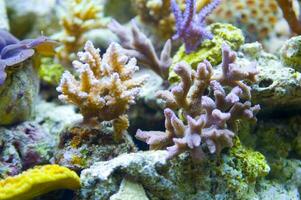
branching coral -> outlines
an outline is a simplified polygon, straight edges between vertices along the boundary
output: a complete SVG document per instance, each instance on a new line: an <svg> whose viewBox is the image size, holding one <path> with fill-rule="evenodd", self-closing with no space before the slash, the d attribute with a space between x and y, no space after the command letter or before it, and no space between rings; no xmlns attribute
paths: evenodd
<svg viewBox="0 0 301 200"><path fill-rule="evenodd" d="M147 26L147 28L155 28L154 34L157 34L161 38L165 40L169 38L174 34L175 30L175 21L174 16L170 9L171 0L132 0L132 3L135 9L138 16L138 21ZM196 0L196 10L198 11L208 4L212 0ZM182 11L185 7L185 0L176 0Z"/></svg>
<svg viewBox="0 0 301 200"><path fill-rule="evenodd" d="M195 0L186 0L186 7L183 13L175 0L171 0L171 8L174 14L176 22L176 33L173 37L174 40L181 39L185 45L185 49L187 54L195 50L204 40L213 38L212 34L206 29L205 19L219 4L221 0L214 0L199 11L201 12L196 13L196 9Z"/></svg>
<svg viewBox="0 0 301 200"><path fill-rule="evenodd" d="M7 31L3 29L0 29L0 86L4 83L7 75L5 69L8 67L16 65L25 61L34 56L35 53L39 53L43 55L49 55L54 54L54 48L57 43L43 36L35 39L27 39L20 41L12 35Z"/></svg>
<svg viewBox="0 0 301 200"><path fill-rule="evenodd" d="M58 47L58 58L60 62L64 65L68 66L75 57L75 53L84 45L85 39L84 34L91 30L98 28L105 27L105 22L103 18L101 4L95 0L69 0L64 2L63 9L64 10L60 20L61 25L63 30L52 37L64 45Z"/></svg>
<svg viewBox="0 0 301 200"><path fill-rule="evenodd" d="M43 166L39 166L24 172L21 174L16 176L10 177L0 181L0 200L13 200L20 199L24 200L33 199L33 198L46 193L53 190L62 189L70 189L74 190L80 188L80 181L78 175L72 171L67 168L56 165L47 165Z"/></svg>
<svg viewBox="0 0 301 200"><path fill-rule="evenodd" d="M168 146L169 159L188 150L196 160L202 160L205 154L203 151L202 144L206 145L210 153L215 153L219 154L223 148L232 146L232 139L234 135L235 122L241 119L256 120L255 115L260 109L259 105L251 107L250 97L250 88L242 82L243 80L254 81L257 72L255 64L251 63L249 67L243 68L234 63L236 56L227 45L223 45L222 53L223 55L222 70L222 74L214 74L211 64L207 61L199 64L196 70L192 70L190 66L184 62L180 62L175 66L174 71L181 78L181 82L177 85L171 88L171 91L162 91L158 92L158 97L164 100L166 104L165 115L165 124L166 132L150 131L144 131L138 130L136 136L139 139L149 144L151 149L161 149ZM178 118L172 110L179 110L179 116ZM223 86L229 86L229 92L227 93ZM209 95L204 95L209 88L210 92ZM211 93L215 98L210 97Z"/></svg>
<svg viewBox="0 0 301 200"><path fill-rule="evenodd" d="M128 119L125 113L129 107L129 105L134 103L135 98L138 94L140 86L144 83L145 79L144 77L138 78L133 78L134 72L139 69L134 58L130 59L122 53L121 47L117 43L112 43L108 48L102 59L100 58L99 49L95 49L92 43L89 40L84 46L85 52L78 52L79 61L74 61L73 65L79 74L79 81L68 71L65 72L62 77L61 82L57 90L62 93L59 97L60 99L78 106L86 121L93 119L97 119L99 122L112 120L116 138L120 138L122 134L128 127Z"/></svg>
<svg viewBox="0 0 301 200"><path fill-rule="evenodd" d="M155 49L151 42L144 33L140 31L134 21L132 21L131 28L129 29L121 25L116 21L113 20L108 26L111 31L115 33L118 37L124 50L125 54L131 57L135 57L142 64L150 68L165 80L168 78L168 70L172 62L171 55L170 57L171 51L171 44L170 39L166 42L161 52L160 59L156 54Z"/></svg>

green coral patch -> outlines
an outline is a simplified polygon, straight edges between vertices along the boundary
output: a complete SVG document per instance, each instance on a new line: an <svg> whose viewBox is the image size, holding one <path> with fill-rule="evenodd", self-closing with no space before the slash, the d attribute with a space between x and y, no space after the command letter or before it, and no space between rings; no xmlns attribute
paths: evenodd
<svg viewBox="0 0 301 200"><path fill-rule="evenodd" d="M210 31L212 32L214 36L212 40L205 40L201 45L196 51L186 55L184 45L181 46L173 58L173 63L171 67L170 66L169 81L172 83L179 81L178 77L173 70L174 65L180 61L184 61L191 65L193 69L196 69L198 63L207 60L213 65L217 65L221 63L222 57L222 52L221 50L223 42L227 44L234 50L238 50L241 45L244 44L244 37L242 31L230 24L216 23L209 26Z"/></svg>

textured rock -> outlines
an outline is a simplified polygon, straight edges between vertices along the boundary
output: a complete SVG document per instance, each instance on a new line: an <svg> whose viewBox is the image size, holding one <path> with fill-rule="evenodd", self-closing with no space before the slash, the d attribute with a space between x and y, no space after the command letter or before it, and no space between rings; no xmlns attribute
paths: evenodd
<svg viewBox="0 0 301 200"><path fill-rule="evenodd" d="M137 76L149 75L145 84L141 88L140 93L138 97L135 105L130 107L129 114L130 124L129 133L136 133L137 129L142 127L146 130L164 130L164 117L162 109L162 103L156 96L157 91L166 89L163 79L151 70L149 69L143 69L137 72Z"/></svg>
<svg viewBox="0 0 301 200"><path fill-rule="evenodd" d="M293 37L286 41L280 50L280 58L284 65L291 67L297 70L297 71L301 71L301 36L295 36L297 37Z"/></svg>
<svg viewBox="0 0 301 200"><path fill-rule="evenodd" d="M4 84L0 86L0 125L9 125L20 122L24 121L29 120L32 115L36 102L39 89L39 81L36 70L34 68L31 64L31 59L13 68L7 69L7 78L4 83Z"/></svg>
<svg viewBox="0 0 301 200"><path fill-rule="evenodd" d="M113 132L112 123L108 122L103 122L99 125L86 125L79 123L74 124L61 132L60 137L59 147L56 153L55 158L55 162L63 166L65 166L78 172L85 168L89 167L94 163L99 161L103 161L111 159L119 155L124 153L135 152L136 148L129 135L125 133L121 141L116 142L113 137Z"/></svg>
<svg viewBox="0 0 301 200"><path fill-rule="evenodd" d="M245 62L248 63L251 61L257 61L257 67L259 71L258 80L256 83L251 85L252 89L252 102L255 104L260 104L262 108L261 113L268 111L282 110L296 110L301 104L301 74L295 70L291 68L283 66L280 60L277 56L264 52L260 43L252 43L243 45L240 50L238 62L240 62L243 66Z"/></svg>
<svg viewBox="0 0 301 200"><path fill-rule="evenodd" d="M0 28L3 29L9 30L9 27L7 17L6 9L6 5L4 0L0 0Z"/></svg>
<svg viewBox="0 0 301 200"><path fill-rule="evenodd" d="M123 179L120 186L118 193L115 194L110 197L110 200L148 200L148 197L147 197L143 188L141 185L126 179Z"/></svg>
<svg viewBox="0 0 301 200"><path fill-rule="evenodd" d="M222 159L232 159L232 161L221 165L219 160L209 158L206 162L200 163L193 163L190 156L183 154L178 158L170 161L166 161L167 151L149 151L145 152L141 152L121 155L109 161L101 162L96 163L89 168L82 171L81 176L81 181L82 187L78 194L78 198L87 200L106 199L113 198L116 194L121 193L123 187L122 180L126 178L140 185L144 188L148 198L156 200L161 199L165 200L192 199L212 200L215 199L260 199L256 189L260 180L250 182L246 182L246 189L234 191L229 186L226 177L218 173L222 170L229 174L231 173L230 177L239 184L244 181L244 168L239 169L240 165L236 165L237 160L241 159L239 156L230 158L227 153L222 156L228 157ZM242 189L242 186L238 185L236 189ZM256 165L254 165L252 170L255 170ZM266 192L263 187L263 192Z"/></svg>
<svg viewBox="0 0 301 200"><path fill-rule="evenodd" d="M8 175L15 175L26 169L36 165L50 163L56 147L58 144L58 135L61 130L70 123L72 123L82 117L75 113L73 107L69 106L57 106L53 104L42 102L37 103L37 110L36 117L34 120L26 122L8 128L0 127L0 178L4 178Z"/></svg>
<svg viewBox="0 0 301 200"><path fill-rule="evenodd" d="M52 32L51 29L56 29L58 26L56 15L54 10L55 4L59 1L53 0L46 0L42 1L38 0L25 0L27 1L19 0L5 0L7 7L7 11L9 19L10 27L13 34L19 38L24 38L26 35L31 34L31 36L36 36L41 34L41 30L42 32L47 35Z"/></svg>

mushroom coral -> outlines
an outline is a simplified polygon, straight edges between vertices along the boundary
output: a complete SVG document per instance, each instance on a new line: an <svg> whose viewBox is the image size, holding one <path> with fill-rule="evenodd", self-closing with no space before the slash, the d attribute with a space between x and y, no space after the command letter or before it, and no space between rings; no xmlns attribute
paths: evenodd
<svg viewBox="0 0 301 200"><path fill-rule="evenodd" d="M251 106L250 98L251 100L250 88L243 81L255 82L255 77L258 73L255 63L250 63L249 66L243 67L235 63L236 55L225 43L222 48L222 53L223 57L221 66L222 70L221 73L213 73L213 68L209 62L205 61L199 64L196 70L192 70L190 66L184 62L177 63L174 69L175 73L181 78L181 82L172 87L170 91L159 91L157 96L164 101L167 107L164 111L166 132L156 131L144 131L138 130L136 134L137 138L149 144L151 149L161 149L167 147L169 159L174 157L186 151L191 152L192 157L196 160L203 160L205 155L203 146L207 146L207 148L212 155L214 153L219 154L224 147L232 147L233 143L232 140L235 135L234 131L236 121L244 119L251 120L256 120L255 115L260 110L260 105ZM178 117L173 111L178 111ZM209 91L208 95L205 94Z"/></svg>
<svg viewBox="0 0 301 200"><path fill-rule="evenodd" d="M54 47L57 43L55 41L51 40L46 37L42 36L35 39L26 39L21 41L19 40L4 29L0 29L0 85L3 84L7 76L5 69L8 67L14 66L25 61L34 56L36 52L43 55L50 55L54 54Z"/></svg>

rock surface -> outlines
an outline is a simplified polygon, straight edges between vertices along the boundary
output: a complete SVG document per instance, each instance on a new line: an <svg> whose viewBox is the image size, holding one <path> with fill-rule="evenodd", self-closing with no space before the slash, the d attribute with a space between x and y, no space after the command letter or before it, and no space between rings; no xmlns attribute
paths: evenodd
<svg viewBox="0 0 301 200"><path fill-rule="evenodd" d="M68 127L60 133L60 139L58 149L55 156L55 162L60 165L65 166L69 168L78 172L86 168L90 167L93 163L101 161L109 160L121 154L126 153L135 152L136 148L133 142L128 133L125 133L121 141L114 141L112 124L109 122L103 122L99 125L86 125L79 123L74 124Z"/></svg>
<svg viewBox="0 0 301 200"><path fill-rule="evenodd" d="M75 113L73 106L58 106L54 104L40 101L36 106L37 107L36 116L32 121L28 121L11 127L0 127L0 178L3 178L9 175L15 175L26 169L37 165L50 163L58 143L58 135L63 128L80 119L81 119L81 116Z"/></svg>
<svg viewBox="0 0 301 200"><path fill-rule="evenodd" d="M149 198L147 197L143 188L141 185L126 179L123 179L120 185L120 187L118 193L115 194L110 197L110 200L149 200Z"/></svg>
<svg viewBox="0 0 301 200"><path fill-rule="evenodd" d="M204 163L192 163L188 156L184 155L175 160L169 161L164 160L168 152L164 151L148 151L146 152L141 152L121 155L109 161L95 163L94 165L89 168L82 171L81 176L81 181L82 187L78 194L78 198L87 200L106 199L114 199L116 192L119 199L126 198L128 192L123 193L124 189L124 178L142 186L145 190L147 198L156 200L161 199L167 200L188 199L200 199L209 200L218 199L222 200L231 199L254 200L267 199L272 196L276 199L296 199L299 195L298 188L300 185L299 181L290 182L277 180L272 178L272 180L259 179L255 182L248 184L246 190L231 191L227 182L217 173L216 168L220 165L213 158ZM232 174L232 179L241 179L237 175L231 163L228 167L222 166L224 171L231 170L227 172ZM299 177L301 174L301 169L299 165L291 165L290 171L293 171L293 177Z"/></svg>
<svg viewBox="0 0 301 200"><path fill-rule="evenodd" d="M301 102L301 74L292 68L283 65L278 57L274 55L264 52L260 43L250 43L242 46L238 55L240 57L237 62L240 62L243 66L245 62L250 62L257 61L257 67L259 71L258 80L256 83L251 85L252 89L252 102L255 104L260 104L262 108L261 113L266 112L280 110L284 111L287 110L295 110L296 108L300 108Z"/></svg>
<svg viewBox="0 0 301 200"><path fill-rule="evenodd" d="M11 67L5 71L7 71L7 78L4 83L4 84L0 86L0 125L9 125L28 120L32 117L38 94L39 88L39 81L36 70L34 68L31 63L31 60L29 60L13 68Z"/></svg>

